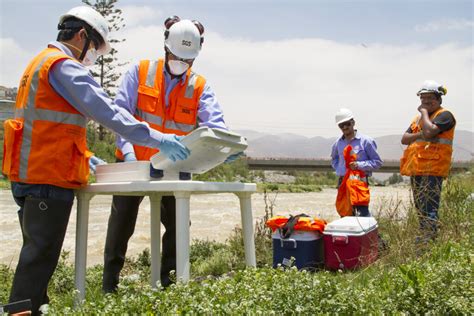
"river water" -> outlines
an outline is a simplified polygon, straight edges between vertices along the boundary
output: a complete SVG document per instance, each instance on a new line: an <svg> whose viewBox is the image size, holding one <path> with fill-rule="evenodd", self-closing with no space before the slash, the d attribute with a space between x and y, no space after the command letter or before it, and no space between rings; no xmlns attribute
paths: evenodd
<svg viewBox="0 0 474 316"><path fill-rule="evenodd" d="M191 196L191 239L206 239L224 242L231 233L234 227L240 225L240 211L238 198L232 194L207 194ZM338 218L334 205L336 190L332 188L325 188L321 192L301 193L289 193L269 194L267 205L273 204L274 215L283 215L305 213L312 216L317 216L330 221ZM0 263L15 267L17 262L22 239L16 212L18 208L13 199L9 190L0 190ZM108 217L110 212L111 196L96 196L91 200L89 221L88 252L87 265L91 266L102 262ZM146 248L150 247L150 202L146 198L141 204L136 226L135 232L130 241L127 256L133 256L139 254ZM374 215L388 208L397 200L407 205L410 199L409 188L405 187L371 187L371 211ZM70 252L69 261L74 259L76 213L74 205L64 243L63 249ZM251 197L254 220L261 218L265 212L265 203L263 194L255 194Z"/></svg>

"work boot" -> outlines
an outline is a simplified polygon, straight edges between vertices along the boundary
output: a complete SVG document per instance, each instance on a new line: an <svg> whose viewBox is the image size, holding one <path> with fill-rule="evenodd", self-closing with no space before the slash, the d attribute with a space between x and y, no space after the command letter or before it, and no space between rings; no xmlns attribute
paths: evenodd
<svg viewBox="0 0 474 316"><path fill-rule="evenodd" d="M58 262L73 202L61 200L26 197L21 221L24 241L20 254L19 260L14 277L9 301L13 302L27 299L31 299L33 315L38 313L39 307L43 304L48 304L47 290L48 284Z"/></svg>

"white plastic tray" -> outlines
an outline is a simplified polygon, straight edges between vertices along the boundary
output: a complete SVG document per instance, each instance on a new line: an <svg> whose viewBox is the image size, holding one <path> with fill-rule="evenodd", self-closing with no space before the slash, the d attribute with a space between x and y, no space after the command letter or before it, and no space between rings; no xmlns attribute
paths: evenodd
<svg viewBox="0 0 474 316"><path fill-rule="evenodd" d="M154 168L164 170L165 173L174 173L185 172L197 174L201 174L223 163L229 155L235 154L244 151L248 145L245 138L235 133L229 131L218 129L213 129L206 127L200 127L184 137L182 143L192 152L186 160L174 162L170 160L160 153L155 154L150 160Z"/></svg>
<svg viewBox="0 0 474 316"><path fill-rule="evenodd" d="M247 143L245 138L232 132L218 129L213 129L206 127L201 127L184 137L182 141L191 151L190 157L183 161L173 162L159 153L151 157L149 161L140 161L121 163L114 163L96 166L96 181L100 183L133 181L138 181L175 180L179 179L179 172L183 172L201 174L223 163L229 155L244 151L247 147ZM164 176L161 178L150 178L150 160L153 168L163 170Z"/></svg>

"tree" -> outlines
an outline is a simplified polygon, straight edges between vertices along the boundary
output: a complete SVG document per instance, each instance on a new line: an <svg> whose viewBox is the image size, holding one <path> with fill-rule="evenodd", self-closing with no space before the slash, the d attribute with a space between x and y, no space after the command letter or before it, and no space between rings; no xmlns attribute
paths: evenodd
<svg viewBox="0 0 474 316"><path fill-rule="evenodd" d="M388 183L391 184L396 184L402 182L403 182L403 178L400 174L396 173L393 173L388 179Z"/></svg>
<svg viewBox="0 0 474 316"><path fill-rule="evenodd" d="M117 54L118 52L114 45L125 41L125 39L119 39L111 37L109 41L112 47L110 53L105 56L100 56L97 61L95 66L91 71L93 76L99 80L100 84L109 95L111 97L115 97L115 91L120 74L117 73L117 69L127 64L118 62ZM108 20L109 28L111 33L118 31L125 27L124 19L121 16L122 10L114 7L118 0L97 0L92 4L90 0L82 0L82 2L92 7ZM102 142L106 137L106 130L103 126L98 125L98 139Z"/></svg>

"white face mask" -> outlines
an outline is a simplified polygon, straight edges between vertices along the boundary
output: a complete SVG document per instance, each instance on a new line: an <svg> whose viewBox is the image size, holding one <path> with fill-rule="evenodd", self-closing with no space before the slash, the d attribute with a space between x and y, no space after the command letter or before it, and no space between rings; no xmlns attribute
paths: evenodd
<svg viewBox="0 0 474 316"><path fill-rule="evenodd" d="M169 68L171 73L174 75L181 75L188 70L189 66L190 65L182 61L176 60L169 60L168 63Z"/></svg>
<svg viewBox="0 0 474 316"><path fill-rule="evenodd" d="M95 48L90 48L86 53L81 63L85 66L93 66L95 63L98 57L98 54Z"/></svg>

